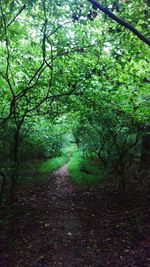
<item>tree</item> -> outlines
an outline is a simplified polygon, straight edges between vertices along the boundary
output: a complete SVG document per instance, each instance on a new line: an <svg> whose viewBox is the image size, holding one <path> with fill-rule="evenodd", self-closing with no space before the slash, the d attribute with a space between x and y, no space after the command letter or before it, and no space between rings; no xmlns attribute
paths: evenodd
<svg viewBox="0 0 150 267"><path fill-rule="evenodd" d="M107 8L101 5L101 4L94 0L89 0L89 2L91 2L95 8L99 9L112 19L121 25L128 29L140 39L144 42L149 46L150 46L150 39L145 36L129 23L122 19L117 16L113 13ZM112 3L115 4L115 2Z"/></svg>
<svg viewBox="0 0 150 267"><path fill-rule="evenodd" d="M2 153L11 163L12 172L11 177L11 192L17 178L17 170L19 162L19 151L31 136L36 124L41 121L43 126L39 123L40 127L44 129L45 119L53 119L73 110L79 119L78 126L84 118L84 122L88 122L87 128L91 129L92 114L96 119L101 111L106 113L108 108L112 111L108 116L108 121L114 120L114 129L118 128L121 122L128 124L128 120L139 126L134 128L136 134L143 124L147 126L149 117L148 104L149 96L147 92L149 87L149 65L148 46L135 37L130 31L122 30L121 24L115 24L113 20L107 19L106 14L125 26L148 44L147 38L148 28L145 20L148 10L148 5L142 0L136 2L132 0L129 6L124 2L108 0L108 8L103 8L104 0L100 5L96 1L61 1L36 0L35 1L1 1L0 5L1 19L0 39L1 43L0 53L1 97L0 117L1 125L1 147ZM104 128L106 115L101 126L97 126L94 118L94 128L92 134L96 135L97 127ZM129 25L126 21L132 21L134 26ZM116 117L118 113L120 121L118 124ZM98 12L99 7L105 14ZM93 2L92 9L88 2ZM1 172L5 171L2 165ZM105 131L106 136L110 131ZM125 20L120 20L121 16Z"/></svg>

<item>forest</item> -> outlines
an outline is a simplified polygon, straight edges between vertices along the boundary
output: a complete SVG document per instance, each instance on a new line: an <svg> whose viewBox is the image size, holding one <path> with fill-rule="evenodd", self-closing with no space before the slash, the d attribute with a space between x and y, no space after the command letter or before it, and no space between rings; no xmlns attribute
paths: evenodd
<svg viewBox="0 0 150 267"><path fill-rule="evenodd" d="M57 267L61 266L68 267L110 267L148 267L150 263L150 258L148 254L150 239L149 225L150 179L150 43L149 34L150 12L150 0L0 0L0 267Z"/></svg>

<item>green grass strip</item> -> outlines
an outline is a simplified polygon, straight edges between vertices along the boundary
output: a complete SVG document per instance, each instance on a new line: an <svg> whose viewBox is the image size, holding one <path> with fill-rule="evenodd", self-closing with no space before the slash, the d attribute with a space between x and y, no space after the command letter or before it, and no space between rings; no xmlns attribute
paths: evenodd
<svg viewBox="0 0 150 267"><path fill-rule="evenodd" d="M94 185L99 183L102 181L102 177L101 177L99 168L98 164L93 164L93 161L89 161L89 159L84 160L86 159L83 158L83 154L81 151L77 151L73 153L71 158L67 165L68 165L68 170L71 177L72 181L79 185ZM84 169L88 172L87 173L83 171Z"/></svg>

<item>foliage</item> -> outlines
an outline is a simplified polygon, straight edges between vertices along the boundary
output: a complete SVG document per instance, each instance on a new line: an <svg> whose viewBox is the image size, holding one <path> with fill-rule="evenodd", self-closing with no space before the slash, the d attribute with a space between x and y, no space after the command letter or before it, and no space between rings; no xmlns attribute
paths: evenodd
<svg viewBox="0 0 150 267"><path fill-rule="evenodd" d="M50 160L48 160L39 165L38 168L39 171L45 173L45 172L49 172L49 173L57 169L62 166L62 165L66 163L67 159L68 158L64 155L62 155L62 156L54 158Z"/></svg>
<svg viewBox="0 0 150 267"><path fill-rule="evenodd" d="M66 163L67 159L68 158L64 155L61 155L61 156L47 160L36 160L32 162L30 162L22 163L21 166L19 173L18 184L21 185L27 185L30 183L34 183L32 184L46 182L50 176L51 173Z"/></svg>
<svg viewBox="0 0 150 267"><path fill-rule="evenodd" d="M149 120L149 48L147 44L135 36L131 31L110 19L89 3L91 1L72 1L27 0L7 1L1 0L0 5L0 91L0 146L1 172L5 171L9 186L9 193L14 191L15 182L18 178L19 161L31 158L55 157L60 155L63 139L67 132L72 132L77 144L88 154L95 154L99 159L99 165L105 165L112 171L116 171L121 175L131 162L133 158L139 158L148 160L149 151L147 149L149 142L148 134ZM148 32L148 24L149 6L148 2L143 0L119 1L107 0L107 7L118 16L128 22L143 35L147 38ZM106 1L101 1L102 6L106 6ZM136 164L140 164L140 160L136 160Z"/></svg>
<svg viewBox="0 0 150 267"><path fill-rule="evenodd" d="M84 152L76 150L78 151L74 151L70 160L67 165L69 173L73 182L79 185L83 185L81 186L88 185L94 185L101 182L103 177L102 176L100 172L99 165L100 164L95 164L95 158L93 162L87 158L85 158L83 157L83 153Z"/></svg>
<svg viewBox="0 0 150 267"><path fill-rule="evenodd" d="M55 157L60 155L60 152L63 140L63 137L59 130L60 128L57 124L55 125L49 120L45 120L43 117L42 119L38 119L38 124L36 120L32 126L32 133L30 130L28 133L25 137L20 147L20 157L25 159L44 158L50 158Z"/></svg>
<svg viewBox="0 0 150 267"><path fill-rule="evenodd" d="M95 158L91 153L89 157L85 154L83 149L78 147L71 133L68 137L68 141L65 145L62 150L64 154L68 156L67 161L67 165L70 177L73 182L80 185L94 185L102 181L102 173L100 173L99 162L95 160Z"/></svg>

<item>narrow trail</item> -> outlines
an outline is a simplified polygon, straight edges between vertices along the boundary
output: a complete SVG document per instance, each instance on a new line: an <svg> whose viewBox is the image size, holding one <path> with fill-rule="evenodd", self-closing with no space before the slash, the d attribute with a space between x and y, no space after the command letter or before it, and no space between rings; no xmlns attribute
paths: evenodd
<svg viewBox="0 0 150 267"><path fill-rule="evenodd" d="M0 247L1 251L0 258L0 266L5 267L57 267L61 266L66 267L121 267L148 267L148 248L147 241L143 241L133 242L130 220L129 220L133 210L128 207L121 207L117 201L113 199L110 193L103 190L99 187L90 188L79 188L71 184L66 164L50 176L47 183L31 188L27 188L25 196L23 191L19 196L20 201L17 207L15 219L9 237L2 236Z"/></svg>

